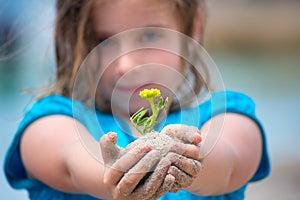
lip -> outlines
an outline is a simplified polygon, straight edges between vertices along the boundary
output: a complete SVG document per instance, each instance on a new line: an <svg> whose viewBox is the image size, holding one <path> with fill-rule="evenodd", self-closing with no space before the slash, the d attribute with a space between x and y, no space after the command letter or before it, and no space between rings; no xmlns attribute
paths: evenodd
<svg viewBox="0 0 300 200"><path fill-rule="evenodd" d="M144 89L150 89L150 86L153 84L145 84L141 86L119 86L115 88L118 89L120 91L128 93L132 93L139 92Z"/></svg>

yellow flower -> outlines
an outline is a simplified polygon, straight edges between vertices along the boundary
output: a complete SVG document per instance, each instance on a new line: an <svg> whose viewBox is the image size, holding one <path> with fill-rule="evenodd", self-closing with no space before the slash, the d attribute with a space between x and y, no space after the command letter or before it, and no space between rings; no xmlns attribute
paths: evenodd
<svg viewBox="0 0 300 200"><path fill-rule="evenodd" d="M139 95L144 99L147 99L155 97L159 97L161 94L159 89L155 89L151 88L149 91L149 89L145 89L141 91L140 91Z"/></svg>
<svg viewBox="0 0 300 200"><path fill-rule="evenodd" d="M130 117L130 120L136 129L143 135L152 131L154 126L156 125L156 120L159 114L160 110L164 109L166 106L168 102L168 97L164 100L159 89L155 89L151 88L150 90L148 89L141 90L139 94L142 99L144 99L148 100L150 104L150 108L144 109L143 107L140 109ZM152 113L151 116L146 116L149 111L149 109L151 109Z"/></svg>

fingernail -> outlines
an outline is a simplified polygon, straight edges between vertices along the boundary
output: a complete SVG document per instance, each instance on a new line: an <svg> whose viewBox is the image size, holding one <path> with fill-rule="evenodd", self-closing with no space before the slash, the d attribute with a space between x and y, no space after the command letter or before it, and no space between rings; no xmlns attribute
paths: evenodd
<svg viewBox="0 0 300 200"><path fill-rule="evenodd" d="M134 154L146 153L150 151L152 150L150 149L152 149L150 145L143 145L145 146L140 146L135 148L133 151Z"/></svg>
<svg viewBox="0 0 300 200"><path fill-rule="evenodd" d="M201 142L202 140L201 133L199 129L198 128L194 136L193 143L193 144L197 144Z"/></svg>
<svg viewBox="0 0 300 200"><path fill-rule="evenodd" d="M195 135L193 142L193 144L198 144L202 141L202 137L199 135Z"/></svg>
<svg viewBox="0 0 300 200"><path fill-rule="evenodd" d="M175 177L171 174L167 174L165 179L167 179L171 181L175 181Z"/></svg>
<svg viewBox="0 0 300 200"><path fill-rule="evenodd" d="M117 137L115 133L110 132L109 134L108 132L108 136L109 140L115 144L116 144Z"/></svg>
<svg viewBox="0 0 300 200"><path fill-rule="evenodd" d="M170 167L167 172L167 174L169 174L173 175L173 171L171 167Z"/></svg>
<svg viewBox="0 0 300 200"><path fill-rule="evenodd" d="M152 148L150 145L146 145L142 148L147 152L148 152L153 149Z"/></svg>

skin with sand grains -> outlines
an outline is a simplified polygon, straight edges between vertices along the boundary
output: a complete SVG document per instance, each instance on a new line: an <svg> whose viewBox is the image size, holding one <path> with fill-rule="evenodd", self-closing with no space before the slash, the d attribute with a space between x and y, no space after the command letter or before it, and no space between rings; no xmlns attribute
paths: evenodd
<svg viewBox="0 0 300 200"><path fill-rule="evenodd" d="M155 124L160 110L164 109L168 101L167 97L165 100L162 98L158 89L146 89L140 92L140 96L150 102L152 116L146 117L144 116L149 113L149 109L140 108L131 118L131 121L136 129L143 135L131 143L124 149L121 148L116 145L117 137L117 133L109 133L103 146L102 151L105 163L113 170L119 167L118 165L118 161L124 154L129 153L126 155L137 155L146 149L147 150L154 149L153 153L142 158L140 162L129 170L124 177L118 184L118 188L125 196L130 194L135 190L138 197L139 190L144 190L144 193L151 193L155 192L154 199L169 190L173 192L177 192L182 188L189 187L192 183L192 179L198 174L202 167L199 156L199 150L197 146L201 141L200 132L195 127L180 125L182 127L173 130L174 126L167 126L159 133L152 130ZM125 180L131 177L135 178L139 174L144 174L148 174L142 179L136 182L129 187ZM193 155L185 155L189 157L191 156L195 159L190 159L184 156L187 148L194 148ZM165 176L163 186L157 190L157 184L152 184L158 181L162 181ZM149 159L149 156L153 156L157 159ZM179 169L186 169L186 173Z"/></svg>

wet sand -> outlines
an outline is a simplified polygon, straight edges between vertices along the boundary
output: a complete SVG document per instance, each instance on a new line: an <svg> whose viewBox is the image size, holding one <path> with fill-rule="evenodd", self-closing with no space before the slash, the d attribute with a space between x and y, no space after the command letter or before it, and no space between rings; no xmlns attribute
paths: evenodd
<svg viewBox="0 0 300 200"><path fill-rule="evenodd" d="M270 200L268 199L277 200L300 200L300 162L296 163L278 164L272 167L272 171L268 178L264 180L250 185L246 193L246 200Z"/></svg>

